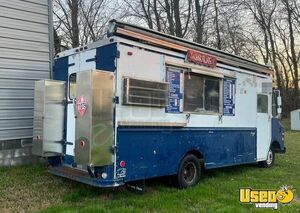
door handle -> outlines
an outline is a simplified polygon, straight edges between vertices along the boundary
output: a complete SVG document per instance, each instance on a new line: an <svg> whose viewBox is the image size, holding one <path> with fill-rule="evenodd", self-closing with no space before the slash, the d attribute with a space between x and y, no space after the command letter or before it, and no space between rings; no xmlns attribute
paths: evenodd
<svg viewBox="0 0 300 213"><path fill-rule="evenodd" d="M76 103L76 98L73 99L73 104L74 114L75 120L77 118L77 114Z"/></svg>

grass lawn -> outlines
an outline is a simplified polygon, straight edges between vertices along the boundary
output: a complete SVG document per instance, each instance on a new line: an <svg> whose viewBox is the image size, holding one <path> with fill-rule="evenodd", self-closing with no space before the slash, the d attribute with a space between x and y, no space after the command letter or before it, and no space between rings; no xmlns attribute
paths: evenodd
<svg viewBox="0 0 300 213"><path fill-rule="evenodd" d="M279 209L275 212L300 212L300 132L286 132L286 139L287 153L284 155L278 155L274 167L270 169L259 168L255 165L250 165L213 170L206 171L202 180L197 186L186 190L179 190L171 186L160 180L152 180L146 182L146 194L140 195L130 192L123 188L105 190L91 187L51 175L47 173L45 165L26 166L10 168L0 168L0 212L66 212L183 212L271 212L274 210L268 209L257 209L251 204L243 204L239 203L239 187L251 187L257 189L272 189L277 190L283 185L293 186L295 198L291 204L285 205L279 204Z"/></svg>

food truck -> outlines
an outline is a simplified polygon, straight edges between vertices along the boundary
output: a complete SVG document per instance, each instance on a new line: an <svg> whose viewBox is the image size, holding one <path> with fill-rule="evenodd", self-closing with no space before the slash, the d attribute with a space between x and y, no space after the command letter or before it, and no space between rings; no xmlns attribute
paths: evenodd
<svg viewBox="0 0 300 213"><path fill-rule="evenodd" d="M114 187L133 183L154 177L173 176L180 188L190 187L198 183L203 170L246 164L257 163L264 167L271 167L275 159L275 153L285 153L284 130L278 119L281 112L281 98L279 92L272 88L272 78L273 72L271 68L231 54L172 36L112 19L109 25L107 38L84 46L62 52L56 56L52 80L36 81L35 94L34 135L33 154L40 156L47 157L50 165L49 170L53 174L98 187Z"/></svg>

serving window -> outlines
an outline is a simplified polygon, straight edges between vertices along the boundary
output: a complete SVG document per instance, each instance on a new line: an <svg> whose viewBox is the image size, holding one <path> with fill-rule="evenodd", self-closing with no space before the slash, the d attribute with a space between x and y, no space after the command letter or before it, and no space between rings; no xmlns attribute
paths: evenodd
<svg viewBox="0 0 300 213"><path fill-rule="evenodd" d="M221 82L222 82L220 78L203 75L196 73L190 72L186 72L184 76L184 111L194 113L199 113L203 112L212 113L220 113L221 105Z"/></svg>

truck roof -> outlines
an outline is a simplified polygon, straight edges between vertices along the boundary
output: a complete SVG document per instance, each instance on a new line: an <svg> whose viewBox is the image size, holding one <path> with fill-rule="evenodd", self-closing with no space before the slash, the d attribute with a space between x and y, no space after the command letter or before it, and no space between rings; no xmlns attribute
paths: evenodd
<svg viewBox="0 0 300 213"><path fill-rule="evenodd" d="M271 67L266 65L260 64L242 57L231 54L227 52L206 46L174 36L153 30L143 27L131 24L121 21L113 19L109 24L109 28L107 34L108 37L115 36L131 39L145 43L145 42L153 45L162 47L176 51L181 52L187 52L189 49L201 51L201 52L212 55L216 57L218 62L236 67L244 68L245 69L262 74L268 75L272 75L273 71Z"/></svg>
<svg viewBox="0 0 300 213"><path fill-rule="evenodd" d="M161 48L177 52L182 54L186 54L188 50L194 50L202 52L216 57L217 62L227 65L248 70L249 71L259 74L267 75L269 76L273 75L273 71L271 67L261 64L255 62L242 57L231 54L227 52L216 49L177 37L146 28L121 21L113 19L109 23L107 34L107 38L87 45L67 50L57 54L56 57L57 58L63 57L75 54L84 50L96 48L96 47L108 44L113 41L118 42L116 38L122 38L126 40L130 40L147 44Z"/></svg>

